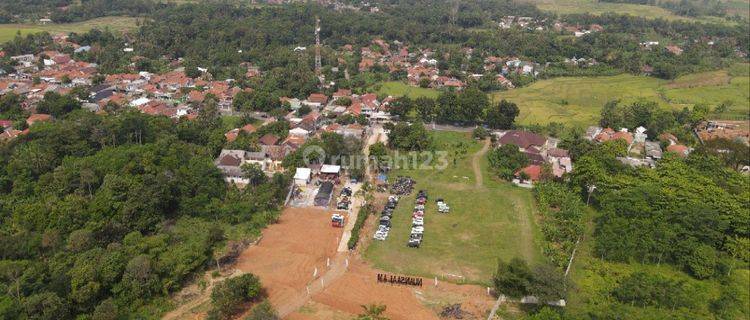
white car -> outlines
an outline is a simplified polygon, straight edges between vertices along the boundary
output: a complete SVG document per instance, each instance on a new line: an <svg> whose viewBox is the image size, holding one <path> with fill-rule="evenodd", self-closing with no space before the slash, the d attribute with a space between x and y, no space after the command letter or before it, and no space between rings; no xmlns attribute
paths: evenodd
<svg viewBox="0 0 750 320"><path fill-rule="evenodd" d="M420 218L415 218L412 220L412 224L415 226L424 226L424 219Z"/></svg>
<svg viewBox="0 0 750 320"><path fill-rule="evenodd" d="M422 211L426 208L425 207L424 205L419 205L415 206L414 210L417 211Z"/></svg>
<svg viewBox="0 0 750 320"><path fill-rule="evenodd" d="M424 231L424 227L422 226L416 226L411 229L411 233L422 234Z"/></svg>

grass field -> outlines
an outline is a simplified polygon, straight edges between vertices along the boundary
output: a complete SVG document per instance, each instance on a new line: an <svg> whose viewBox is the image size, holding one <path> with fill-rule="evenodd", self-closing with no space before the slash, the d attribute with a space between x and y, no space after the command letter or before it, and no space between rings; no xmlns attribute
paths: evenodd
<svg viewBox="0 0 750 320"><path fill-rule="evenodd" d="M416 87L410 86L403 82L399 81L390 81L379 84L380 87L377 89L377 93L380 94L390 95L396 97L405 95L413 99L424 96L425 97L436 98L440 93L438 90L427 88Z"/></svg>
<svg viewBox="0 0 750 320"><path fill-rule="evenodd" d="M22 35L32 33L45 31L53 33L85 32L96 27L102 29L106 27L119 32L127 31L135 29L137 18L129 17L102 17L81 22L61 24L56 24L52 23L44 25L38 24L0 24L0 43L13 39L20 29Z"/></svg>
<svg viewBox="0 0 750 320"><path fill-rule="evenodd" d="M539 81L522 88L494 93L492 97L493 101L506 99L517 103L522 112L517 120L522 124L544 124L555 121L573 125L584 126L597 122L602 106L609 101L619 99L626 103L640 99L645 99L658 102L662 107L679 109L699 103L704 103L714 107L726 101L731 101L731 108L716 117L730 119L747 118L750 111L750 78L748 74L749 64L738 64L727 70L698 73L685 76L670 81L647 77L624 75L601 77L565 77Z"/></svg>
<svg viewBox="0 0 750 320"><path fill-rule="evenodd" d="M682 20L717 23L734 24L734 22L718 17L700 17L696 18L681 16L677 15L666 9L657 6L620 3L601 2L596 0L526 0L529 2L536 5L539 9L560 14L576 14L581 13L600 14L610 12L621 14L627 14L635 16L654 19L659 18L670 20ZM748 5L746 0L729 0L728 7L732 10L732 14L736 12L743 16L747 16ZM745 11L740 9L743 1L745 5Z"/></svg>
<svg viewBox="0 0 750 320"><path fill-rule="evenodd" d="M493 179L488 172L488 163L485 156L479 157L483 183L481 187L477 186L472 165L472 156L483 147L479 142L470 139L469 133L435 132L434 136L439 150L451 150L456 142L465 142L467 152L465 156L457 158L455 167L449 156L450 167L444 171L430 170L395 170L390 176L391 180L398 175L409 175L417 181L413 194L401 200L393 216L393 226L387 241L375 241L367 249L364 256L378 267L393 272L431 277L435 276L456 282L464 281L487 284L496 268L498 259L507 260L517 256L533 262L542 261L541 253L536 244L539 234L533 220L533 198L531 192ZM406 247L411 227L411 215L416 193L420 189L427 190L430 197L426 208L424 241L419 249ZM451 207L450 214L438 214L434 200L442 197Z"/></svg>

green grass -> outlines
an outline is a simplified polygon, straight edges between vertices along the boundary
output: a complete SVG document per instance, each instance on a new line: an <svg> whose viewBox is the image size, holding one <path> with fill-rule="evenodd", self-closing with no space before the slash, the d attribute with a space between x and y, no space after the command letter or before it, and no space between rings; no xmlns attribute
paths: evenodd
<svg viewBox="0 0 750 320"><path fill-rule="evenodd" d="M551 122L560 122L576 126L585 126L598 122L601 108L609 101L618 99L626 103L641 99L655 101L665 108L679 109L701 103L707 104L713 108L726 101L731 101L732 106L725 113L714 115L719 118L732 119L746 119L750 109L750 78L747 71L749 64L738 64L727 70L697 73L680 77L672 81L662 80L651 77L624 75L601 77L565 77L538 81L526 87L491 94L494 102L504 99L517 103L521 111L517 121L522 124L545 124Z"/></svg>
<svg viewBox="0 0 750 320"><path fill-rule="evenodd" d="M0 25L0 43L2 43L11 40L19 33L23 36L34 33L42 32L43 30L37 28L27 27L12 27L9 25Z"/></svg>
<svg viewBox="0 0 750 320"><path fill-rule="evenodd" d="M413 99L415 98L422 97L437 98L441 92L437 90L429 88L424 88L411 86L403 82L399 81L389 81L376 85L376 90L378 94L382 94L394 96L394 97L407 96Z"/></svg>
<svg viewBox="0 0 750 320"><path fill-rule="evenodd" d="M109 28L114 31L123 32L132 30L136 28L136 24L137 18L129 17L102 17L81 22L60 24L51 23L43 25L41 24L0 24L0 43L8 41L14 38L19 29L22 35L39 32L46 31L50 33L56 33L85 32L94 28L104 29Z"/></svg>
<svg viewBox="0 0 750 320"><path fill-rule="evenodd" d="M659 18L669 20L682 20L713 23L734 24L734 22L721 18L708 16L695 18L682 16L677 15L666 9L657 6L620 3L614 3L602 2L595 0L527 0L531 3L534 4L541 10L553 12L559 14L577 14L582 13L599 14L613 12L611 13L623 14L654 19ZM730 0L731 7L739 7L741 0ZM735 12L743 10L735 8ZM745 10L747 10L747 4L745 4Z"/></svg>
<svg viewBox="0 0 750 320"><path fill-rule="evenodd" d="M409 175L417 181L413 194L401 200L393 216L393 226L387 241L374 241L366 250L365 257L378 267L392 272L439 278L456 282L466 282L487 284L496 268L498 259L508 260L514 257L521 257L532 262L542 262L541 253L536 243L541 238L533 219L533 198L530 191L493 179L488 171L486 156L481 159L483 186L477 187L471 164L472 155L481 149L480 143L470 139L469 134L452 132L434 132L437 150L450 150L456 142L464 142L467 146L466 156L458 157L454 166L452 157L448 157L449 167L445 170L394 170L389 177L392 181L398 175ZM411 227L411 215L416 193L420 189L427 190L430 197L426 208L424 241L419 249L406 247ZM434 200L442 197L451 207L450 214L438 214Z"/></svg>

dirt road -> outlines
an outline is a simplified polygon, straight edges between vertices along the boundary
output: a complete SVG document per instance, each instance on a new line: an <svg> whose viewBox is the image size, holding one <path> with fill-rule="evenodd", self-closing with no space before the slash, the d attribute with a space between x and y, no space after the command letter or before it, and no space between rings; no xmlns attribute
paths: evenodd
<svg viewBox="0 0 750 320"><path fill-rule="evenodd" d="M472 167L474 172L475 178L475 183L476 187L481 188L483 187L483 176L481 170L481 162L482 158L488 151L491 145L490 139L486 139L482 148L479 152L475 153L472 157Z"/></svg>

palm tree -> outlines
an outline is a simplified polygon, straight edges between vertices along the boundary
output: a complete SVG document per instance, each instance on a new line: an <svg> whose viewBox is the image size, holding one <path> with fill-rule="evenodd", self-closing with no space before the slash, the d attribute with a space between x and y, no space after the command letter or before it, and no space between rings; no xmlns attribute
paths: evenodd
<svg viewBox="0 0 750 320"><path fill-rule="evenodd" d="M368 305L360 305L365 311L357 316L356 320L388 320L390 319L382 315L386 309L386 305L381 305L372 304Z"/></svg>

